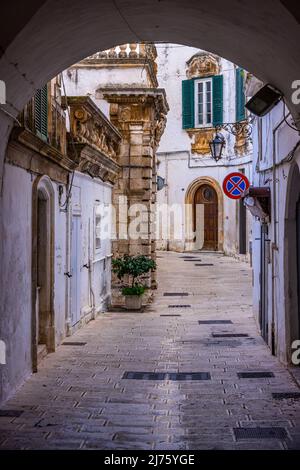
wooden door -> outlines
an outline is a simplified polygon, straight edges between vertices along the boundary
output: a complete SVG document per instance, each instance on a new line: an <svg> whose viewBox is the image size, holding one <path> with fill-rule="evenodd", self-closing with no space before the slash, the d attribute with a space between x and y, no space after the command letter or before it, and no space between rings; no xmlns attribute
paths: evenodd
<svg viewBox="0 0 300 470"><path fill-rule="evenodd" d="M37 231L37 301L36 305L37 311L37 317L36 319L38 344L41 345L47 346L47 333L49 328L51 313L50 314L51 306L50 271L50 251L49 228L48 218L49 214L49 202L42 192L38 192L38 196Z"/></svg>
<svg viewBox="0 0 300 470"><path fill-rule="evenodd" d="M206 184L203 185L196 191L194 199L194 231L197 232L197 224L204 223L204 230L203 245L202 249L207 250L218 250L218 200L216 192L212 186ZM197 212L196 207L198 205L204 205L204 218L198 221L196 216Z"/></svg>

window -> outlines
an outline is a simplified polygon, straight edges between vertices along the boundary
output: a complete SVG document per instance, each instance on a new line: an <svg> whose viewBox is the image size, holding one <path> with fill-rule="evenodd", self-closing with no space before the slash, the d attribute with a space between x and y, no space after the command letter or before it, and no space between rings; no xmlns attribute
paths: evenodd
<svg viewBox="0 0 300 470"><path fill-rule="evenodd" d="M182 125L183 129L189 129L205 127L214 127L223 123L223 75L216 75L212 77L201 79L194 79L184 80L182 83Z"/></svg>
<svg viewBox="0 0 300 470"><path fill-rule="evenodd" d="M239 122L244 120L246 116L245 111L245 102L244 81L244 70L240 68L237 68L236 71L236 122Z"/></svg>
<svg viewBox="0 0 300 470"><path fill-rule="evenodd" d="M34 109L35 129L38 136L44 140L48 141L48 86L47 84L37 91L34 98Z"/></svg>
<svg viewBox="0 0 300 470"><path fill-rule="evenodd" d="M99 253L101 248L101 223L102 219L101 208L100 204L95 205L94 214L94 248L95 254Z"/></svg>
<svg viewBox="0 0 300 470"><path fill-rule="evenodd" d="M212 126L212 79L208 79L204 80L195 80L194 84L195 88L194 92L195 100L195 127L199 127Z"/></svg>

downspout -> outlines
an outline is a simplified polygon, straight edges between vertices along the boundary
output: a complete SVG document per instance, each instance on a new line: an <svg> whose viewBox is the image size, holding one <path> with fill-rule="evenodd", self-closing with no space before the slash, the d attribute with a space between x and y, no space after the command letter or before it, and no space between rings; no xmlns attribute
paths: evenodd
<svg viewBox="0 0 300 470"><path fill-rule="evenodd" d="M72 208L71 204L67 204L67 206L65 210L62 211L66 213L66 270L65 268L66 273L70 273L71 269L71 262L70 258L71 250L71 220ZM66 330L66 336L71 336L71 316L70 293L70 288L71 280L69 276L65 276L66 278L65 304L66 312L65 310Z"/></svg>
<svg viewBox="0 0 300 470"><path fill-rule="evenodd" d="M89 236L88 234L89 239L88 240L88 273L89 283L90 293L90 297L92 312L92 319L94 320L96 316L95 311L95 295L93 289L93 264L91 258L91 245L90 240L91 242L90 221L90 217L89 219L88 230Z"/></svg>
<svg viewBox="0 0 300 470"><path fill-rule="evenodd" d="M277 125L273 130L273 139L272 143L273 147L272 156L272 177L273 195L272 199L273 213L273 224L274 230L272 248L272 311L271 334L271 349L272 355L276 355L275 332L275 314L276 308L275 285L275 252L278 252L278 247L277 226L278 222L277 217L277 206L276 183L276 158L277 154L276 149L276 135L278 131L287 118L290 114L283 118Z"/></svg>
<svg viewBox="0 0 300 470"><path fill-rule="evenodd" d="M169 211L169 183L168 185L169 177L169 167L168 156L169 155L165 154L165 173L167 185L165 190L167 206L167 211ZM169 243L169 238L170 234L169 230L170 226L169 221L169 214L167 214L167 251L169 251L170 244Z"/></svg>

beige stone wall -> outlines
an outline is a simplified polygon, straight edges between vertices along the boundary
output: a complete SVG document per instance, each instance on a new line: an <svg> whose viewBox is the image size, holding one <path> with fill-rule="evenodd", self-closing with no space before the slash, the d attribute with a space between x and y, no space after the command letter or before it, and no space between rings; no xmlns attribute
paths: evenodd
<svg viewBox="0 0 300 470"><path fill-rule="evenodd" d="M119 130L123 137L118 158L118 163L121 168L118 179L113 190L113 201L116 211L116 238L113 242L113 256L121 256L125 254L134 255L142 254L151 257L154 261L156 257L155 226L156 180L156 161L155 154L159 140L164 128L163 124L165 114L163 106L162 95L150 96L146 93L142 95L129 94L125 95L106 95L106 99L111 103L111 121ZM156 288L156 271L145 275L143 282L148 288L143 301L148 302L152 296L152 290ZM112 283L112 302L113 306L123 305L124 301L120 292L120 282L114 277ZM133 235L130 229L134 229L137 217L141 222L139 226L140 232L138 237ZM142 204L141 211L137 211L137 206Z"/></svg>

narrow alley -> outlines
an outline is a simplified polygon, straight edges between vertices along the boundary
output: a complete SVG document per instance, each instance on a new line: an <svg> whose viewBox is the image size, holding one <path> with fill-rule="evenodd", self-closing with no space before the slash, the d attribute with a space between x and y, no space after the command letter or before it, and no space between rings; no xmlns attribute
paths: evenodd
<svg viewBox="0 0 300 470"><path fill-rule="evenodd" d="M300 390L290 372L273 357L257 330L252 314L251 270L247 264L217 253L190 253L158 252L158 289L154 294L154 302L142 312L130 313L123 310L105 313L77 332L43 360L37 374L33 374L22 387L0 410L0 449L223 449L294 449L300 446ZM250 378L252 372L259 373L260 377ZM282 393L289 394L290 398L284 399Z"/></svg>

